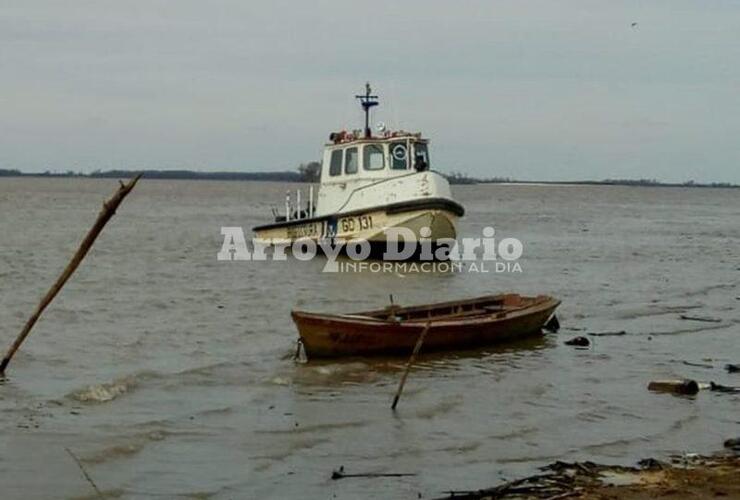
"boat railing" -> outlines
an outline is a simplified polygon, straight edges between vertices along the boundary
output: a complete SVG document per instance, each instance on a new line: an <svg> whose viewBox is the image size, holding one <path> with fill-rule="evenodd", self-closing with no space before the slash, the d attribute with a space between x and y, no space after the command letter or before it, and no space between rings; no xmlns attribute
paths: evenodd
<svg viewBox="0 0 740 500"><path fill-rule="evenodd" d="M310 185L308 191L308 196L307 205L305 211L302 207L302 193L300 189L296 189L295 196L295 205L293 203L291 190L286 191L285 202L285 216L283 217L276 216L276 221L279 221L283 220L287 222L295 220L307 219L313 217L315 212L314 193L314 186Z"/></svg>

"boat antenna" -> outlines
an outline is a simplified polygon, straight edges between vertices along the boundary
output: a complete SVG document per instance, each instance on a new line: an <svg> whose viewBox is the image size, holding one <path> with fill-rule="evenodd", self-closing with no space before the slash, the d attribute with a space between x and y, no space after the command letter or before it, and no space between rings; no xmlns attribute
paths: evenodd
<svg viewBox="0 0 740 500"><path fill-rule="evenodd" d="M371 87L368 81L366 84L366 91L365 95L356 95L355 97L360 100L363 109L365 113L365 126L364 133L365 138L371 138L371 130L369 124L369 112L371 108L379 104L377 95L371 95Z"/></svg>

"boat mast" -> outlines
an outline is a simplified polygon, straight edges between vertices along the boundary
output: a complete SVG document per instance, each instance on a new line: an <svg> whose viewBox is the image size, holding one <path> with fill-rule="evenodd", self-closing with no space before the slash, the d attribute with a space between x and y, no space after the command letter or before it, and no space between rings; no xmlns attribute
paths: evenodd
<svg viewBox="0 0 740 500"><path fill-rule="evenodd" d="M368 81L366 84L366 91L365 95L356 95L355 97L360 100L363 109L365 113L365 125L364 134L365 138L371 138L371 130L369 124L369 114L370 108L378 105L379 103L377 100L379 96L371 95L371 87Z"/></svg>

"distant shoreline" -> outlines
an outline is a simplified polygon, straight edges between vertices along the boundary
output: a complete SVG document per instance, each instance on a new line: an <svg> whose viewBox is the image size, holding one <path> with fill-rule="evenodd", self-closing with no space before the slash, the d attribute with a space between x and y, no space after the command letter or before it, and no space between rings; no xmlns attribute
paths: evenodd
<svg viewBox="0 0 740 500"><path fill-rule="evenodd" d="M90 173L69 172L55 172L29 173L14 169L0 169L0 178L22 177L39 178L117 178L129 178L138 173L143 173L144 178L167 180L201 180L224 181L247 181L302 182L310 182L302 173L291 171L267 172L208 172L184 170L143 170L139 171L123 170L94 171ZM675 183L663 182L652 179L615 179L572 181L542 181L536 180L530 181L505 178L476 178L454 173L446 176L452 185L492 184L511 185L611 186L660 187L721 188L740 188L739 184L720 182L703 183L692 181L681 183Z"/></svg>
<svg viewBox="0 0 740 500"><path fill-rule="evenodd" d="M469 177L465 174L453 173L447 176L450 183L454 185L475 184L529 185L564 185L581 186L585 185L610 186L662 187L721 188L739 188L740 184L735 184L723 182L716 182L702 183L691 180L681 183L662 182L655 179L620 179L586 180L551 181L535 180L530 181L499 177L487 178L481 178Z"/></svg>
<svg viewBox="0 0 740 500"><path fill-rule="evenodd" d="M17 170L6 170L0 169L0 178L7 177L59 178L88 178L99 179L114 178L119 179L130 178L137 174L142 173L144 178L168 180L206 180L229 181L271 181L294 182L306 182L302 173L289 171L271 172L207 172L183 170L142 170L138 171L126 170L95 171L90 173L71 172L56 172L28 173Z"/></svg>
<svg viewBox="0 0 740 500"><path fill-rule="evenodd" d="M582 185L613 186L646 187L660 187L705 188L740 188L740 185L736 184L715 182L711 183L704 183L690 182L682 183L652 182L642 182L638 180L631 180L627 179L621 180L612 180L609 179L600 181L484 181L476 182L472 184L490 184L513 185L537 185L584 186Z"/></svg>

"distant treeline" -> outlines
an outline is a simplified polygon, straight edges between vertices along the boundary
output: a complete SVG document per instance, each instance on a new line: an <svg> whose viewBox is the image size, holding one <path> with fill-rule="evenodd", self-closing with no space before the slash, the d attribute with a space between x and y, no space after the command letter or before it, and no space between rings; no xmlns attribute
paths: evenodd
<svg viewBox="0 0 740 500"><path fill-rule="evenodd" d="M661 182L655 179L615 179L576 181L528 181L512 179L508 177L501 177L479 178L471 177L465 174L454 172L446 176L450 184L474 184L497 183L538 184L567 185L604 185L627 186L677 187L700 187L723 188L738 188L740 185L723 182L701 183L690 180L683 183L671 183Z"/></svg>
<svg viewBox="0 0 740 500"><path fill-rule="evenodd" d="M240 181L271 181L294 182L304 182L304 177L302 173L289 171L275 172L207 172L183 170L143 170L139 171L121 170L94 171L88 174L70 171L64 172L23 173L18 170L6 170L0 169L0 177L43 177L64 178L71 177L94 178L128 178L141 172L145 178L154 179L177 180L217 180Z"/></svg>
<svg viewBox="0 0 740 500"><path fill-rule="evenodd" d="M184 170L144 170L140 171L122 170L97 170L90 173L84 173L71 171L63 172L24 173L16 169L0 169L0 177L40 177L65 178L70 177L93 178L128 178L138 173L143 173L145 178L169 180L208 180L231 181L266 181L289 182L319 182L321 166L319 162L309 162L299 165L296 171L264 172L208 172ZM652 179L607 179L599 181L524 181L503 177L476 178L456 171L449 174L444 174L451 184L519 183L517 184L588 185L645 186L662 187L707 187L738 188L740 185L724 182L700 183L692 180L682 183L667 183Z"/></svg>

